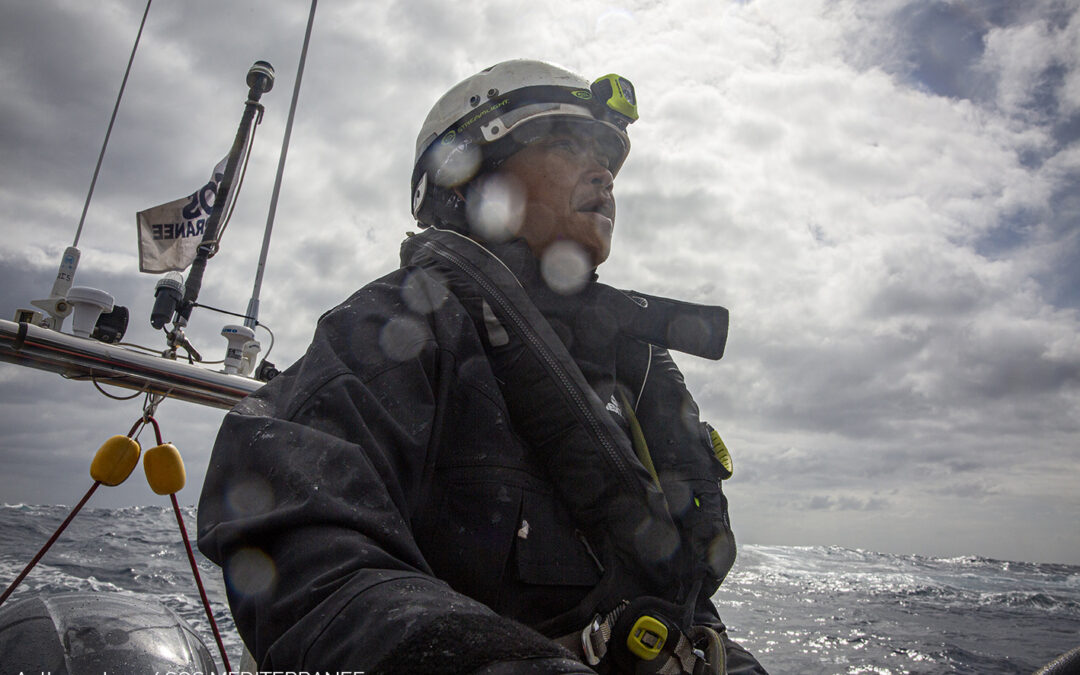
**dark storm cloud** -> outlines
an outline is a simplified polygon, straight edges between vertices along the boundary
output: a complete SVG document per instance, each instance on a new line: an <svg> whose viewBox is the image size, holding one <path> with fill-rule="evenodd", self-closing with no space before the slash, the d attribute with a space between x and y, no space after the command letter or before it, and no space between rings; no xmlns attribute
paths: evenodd
<svg viewBox="0 0 1080 675"><path fill-rule="evenodd" d="M103 79L118 82L124 67L123 43L133 38L129 16L112 17L117 21L101 21L99 12L88 5L76 9L59 22L55 7L45 3L6 3L0 36L0 60L3 64L5 94L0 100L0 133L5 141L5 159L0 170L6 188L42 197L49 187L66 190L86 189L115 94L100 86ZM88 133L90 111L96 111L96 133ZM42 185L44 175L50 176L47 187ZM54 49L57 44L65 45L65 49Z"/></svg>

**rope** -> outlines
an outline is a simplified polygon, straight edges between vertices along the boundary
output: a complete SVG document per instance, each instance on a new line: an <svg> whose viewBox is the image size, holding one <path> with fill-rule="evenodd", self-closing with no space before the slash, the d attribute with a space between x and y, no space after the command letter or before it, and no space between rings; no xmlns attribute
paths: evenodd
<svg viewBox="0 0 1080 675"><path fill-rule="evenodd" d="M175 492L171 492L169 496L182 538L184 547L199 593L202 604L208 619L227 673L231 673L232 669L198 569L191 543L189 539ZM90 488L44 545L0 597L0 605L3 604L52 546L102 483L96 479ZM142 415L132 426L127 435L130 440L148 424L152 426L158 446L164 445L160 427L153 414L164 397L147 394ZM182 464L178 464L182 473ZM90 471L93 476L94 469Z"/></svg>
<svg viewBox="0 0 1080 675"><path fill-rule="evenodd" d="M126 396L121 396L110 393L104 390L104 389L98 381L95 375L91 374L90 378L97 391L111 399L123 401L133 399L144 393L145 389L141 389L130 395Z"/></svg>
<svg viewBox="0 0 1080 675"><path fill-rule="evenodd" d="M232 670L222 639L205 591L182 516L175 493L169 495L182 537L187 555L199 592L201 600L217 644L227 672L231 674Z"/></svg>
<svg viewBox="0 0 1080 675"><path fill-rule="evenodd" d="M231 673L232 669L215 619L201 578L179 506L174 492L169 495L183 541L185 551L198 589L202 604L209 622L227 672ZM144 410L144 416L137 421L132 429L132 434L140 425L151 424L154 430L156 440L159 446L163 444L163 440L159 426L152 414L160 400L152 400L149 396Z"/></svg>
<svg viewBox="0 0 1080 675"><path fill-rule="evenodd" d="M0 606L7 599L47 552L102 483L96 479L90 488L57 529L19 575L11 584L0 597ZM135 423L127 434L128 438L133 438L137 430L148 421L152 422L160 444L160 430L150 414L144 409L144 415ZM148 395L148 406L151 400ZM154 402L153 407L158 403Z"/></svg>
<svg viewBox="0 0 1080 675"><path fill-rule="evenodd" d="M88 491L46 543L0 597L0 606L6 600L57 540L61 534L79 511L86 503L101 484L100 482L95 481Z"/></svg>

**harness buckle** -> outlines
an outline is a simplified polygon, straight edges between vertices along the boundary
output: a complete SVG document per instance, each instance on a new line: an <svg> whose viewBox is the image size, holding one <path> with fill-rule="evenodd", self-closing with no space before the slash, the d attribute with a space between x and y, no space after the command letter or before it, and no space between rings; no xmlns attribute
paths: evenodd
<svg viewBox="0 0 1080 675"><path fill-rule="evenodd" d="M634 619L627 633L625 646L627 654L640 662L653 662L651 673L694 673L700 671L707 673L723 673L724 656L722 644L714 631L696 626L692 631L696 638L714 636L707 650L697 647L682 631L651 613L643 611ZM585 664L591 667L598 666L608 653L616 624L630 603L624 602L606 616L597 613L578 635ZM621 644L613 647L620 650ZM567 638L576 635L572 632Z"/></svg>
<svg viewBox="0 0 1080 675"><path fill-rule="evenodd" d="M604 637L602 628L607 624L602 621L600 614L596 614L592 620L585 627L580 634L582 650L587 665L592 666L598 665L606 652L607 641L610 637L610 628L608 628L608 637ZM598 639L594 647L594 636L598 636Z"/></svg>

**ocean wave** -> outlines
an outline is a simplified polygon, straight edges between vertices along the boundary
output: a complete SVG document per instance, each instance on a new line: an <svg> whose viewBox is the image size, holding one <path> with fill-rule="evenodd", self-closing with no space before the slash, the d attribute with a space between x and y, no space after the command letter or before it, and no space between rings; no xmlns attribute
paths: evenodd
<svg viewBox="0 0 1080 675"><path fill-rule="evenodd" d="M984 594L977 600L978 604L985 606L990 605L1036 609L1052 611L1064 611L1080 614L1080 602L1070 599L1057 597L1043 592L1033 591L1013 591L1002 593L990 593Z"/></svg>
<svg viewBox="0 0 1080 675"><path fill-rule="evenodd" d="M944 558L891 554L834 546L746 546L714 600L733 637L757 655L772 672L880 673L1029 673L1073 646L1080 631L1080 567L1001 561L975 556ZM17 591L17 595L79 591L133 593L158 599L189 622L211 646L211 632L196 590L170 505L85 510ZM0 576L13 579L70 510L65 506L5 504L0 509ZM231 654L238 654L241 644L228 610L221 575L212 563L196 553L213 609ZM195 508L182 509L189 533L194 534Z"/></svg>

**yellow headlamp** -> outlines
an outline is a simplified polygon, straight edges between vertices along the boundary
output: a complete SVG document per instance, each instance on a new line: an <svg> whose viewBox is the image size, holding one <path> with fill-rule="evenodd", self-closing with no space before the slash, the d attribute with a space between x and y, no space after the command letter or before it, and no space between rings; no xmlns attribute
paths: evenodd
<svg viewBox="0 0 1080 675"><path fill-rule="evenodd" d="M590 88L595 97L613 111L626 118L628 123L638 120L635 89L630 81L616 74L607 74L594 81Z"/></svg>

